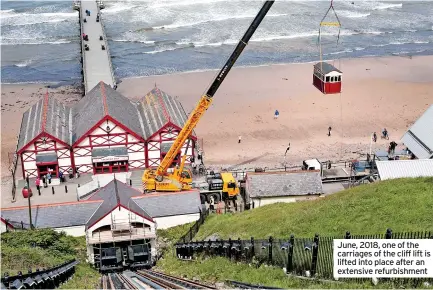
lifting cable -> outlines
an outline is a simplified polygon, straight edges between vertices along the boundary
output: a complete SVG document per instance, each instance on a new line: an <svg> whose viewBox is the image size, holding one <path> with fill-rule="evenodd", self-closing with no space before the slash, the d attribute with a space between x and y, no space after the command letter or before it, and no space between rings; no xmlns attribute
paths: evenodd
<svg viewBox="0 0 433 290"><path fill-rule="evenodd" d="M327 26L339 27L338 28L338 32L337 36L336 49L337 47L338 49L341 30L341 23L337 14L333 6L333 0L331 0L330 6L322 19L320 23L319 29L318 42L319 49L320 59L321 72L323 72L323 57L321 37L322 37L322 27ZM343 139L344 137L344 133L342 125L343 125L342 106L342 95L341 90L339 94L340 100L340 123L342 135ZM332 10L333 14L335 15L336 21L331 22L325 21L327 17L331 10ZM343 144L344 143L340 142L340 151L339 158L341 161L342 157L342 148ZM341 72L341 58L338 58L338 68ZM335 68L335 60L333 60L333 64Z"/></svg>

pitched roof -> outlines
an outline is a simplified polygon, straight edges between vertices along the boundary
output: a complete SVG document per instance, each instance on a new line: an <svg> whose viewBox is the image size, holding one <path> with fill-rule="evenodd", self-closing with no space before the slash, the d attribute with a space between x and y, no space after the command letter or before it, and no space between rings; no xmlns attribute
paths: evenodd
<svg viewBox="0 0 433 290"><path fill-rule="evenodd" d="M153 193L133 198L133 199L140 207L144 209L154 218L158 217L199 213L201 208L201 203L199 191L192 191L169 193Z"/></svg>
<svg viewBox="0 0 433 290"><path fill-rule="evenodd" d="M115 208L119 206L122 206L134 212L139 215L148 219L152 221L152 217L142 208L137 205L131 197L142 195L142 193L135 189L121 182L116 179L114 179L88 198L87 200L101 200L103 201L99 208L95 212L89 219L86 224L86 229L92 226L98 221L109 213Z"/></svg>
<svg viewBox="0 0 433 290"><path fill-rule="evenodd" d="M325 75L331 72L335 71L341 73L343 72L336 68L332 65L326 62L320 62L314 65L314 67L320 71L322 71L324 75Z"/></svg>
<svg viewBox="0 0 433 290"><path fill-rule="evenodd" d="M322 187L322 183L319 170L309 171L298 171L276 172L250 173L247 174L246 189L250 197L267 197L290 196L300 196L312 194L319 194L323 192Z"/></svg>
<svg viewBox="0 0 433 290"><path fill-rule="evenodd" d="M433 105L431 105L424 113L409 129L402 138L402 141L416 157L420 159L429 158L433 158Z"/></svg>
<svg viewBox="0 0 433 290"><path fill-rule="evenodd" d="M143 121L145 136L145 138L149 138L166 124L171 123L181 128L183 127L188 117L181 104L180 101L156 87L140 100L140 117Z"/></svg>
<svg viewBox="0 0 433 290"><path fill-rule="evenodd" d="M84 202L62 203L47 205L38 205L32 207L32 221L34 227L41 228L57 228L75 226L83 226L86 222L100 205L101 201L95 201L93 202ZM21 207L17 208L6 208L1 210L1 214L2 218L19 223L20 222L29 223L28 211L28 207Z"/></svg>
<svg viewBox="0 0 433 290"><path fill-rule="evenodd" d="M143 129L138 114L138 105L116 91L108 85L101 81L79 101L75 108L74 121L73 138L71 143L75 142L83 136L98 122L106 116L110 116L135 133L143 137Z"/></svg>
<svg viewBox="0 0 433 290"><path fill-rule="evenodd" d="M377 168L381 179L382 180L401 178L410 177L433 177L433 159L419 159L417 160L404 160L382 161L376 161Z"/></svg>
<svg viewBox="0 0 433 290"><path fill-rule="evenodd" d="M33 139L41 133L44 132L68 144L70 144L72 119L72 109L66 106L54 98L49 96L48 93L23 114L18 145L18 150L22 149L25 146Z"/></svg>

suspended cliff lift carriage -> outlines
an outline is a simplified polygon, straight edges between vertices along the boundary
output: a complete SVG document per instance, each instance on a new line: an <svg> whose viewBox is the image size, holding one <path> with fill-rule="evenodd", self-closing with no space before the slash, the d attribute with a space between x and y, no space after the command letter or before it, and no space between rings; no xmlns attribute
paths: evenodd
<svg viewBox="0 0 433 290"><path fill-rule="evenodd" d="M327 62L323 62L322 41L322 27L327 26L331 26L338 27L337 44L338 45L341 28L341 24L333 6L333 0L331 0L331 4L322 20L320 23L318 41L320 58L320 62L314 65L313 80L313 85L318 89L324 94L332 94L341 93L342 75L342 71L338 69L333 65ZM337 21L333 22L328 22L324 21L328 15L331 10L332 9Z"/></svg>

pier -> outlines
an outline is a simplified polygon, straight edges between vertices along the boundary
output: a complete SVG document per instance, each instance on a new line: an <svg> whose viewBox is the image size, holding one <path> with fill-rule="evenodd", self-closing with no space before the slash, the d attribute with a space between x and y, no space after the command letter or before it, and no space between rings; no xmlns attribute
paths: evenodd
<svg viewBox="0 0 433 290"><path fill-rule="evenodd" d="M81 58L83 79L84 91L85 95L101 81L109 85L114 88L116 88L116 83L107 40L103 25L102 14L100 10L105 7L101 0L83 0L83 1L74 1L74 9L79 11L80 34L81 44ZM90 11L90 15L86 14L86 10ZM83 34L88 36L85 41Z"/></svg>

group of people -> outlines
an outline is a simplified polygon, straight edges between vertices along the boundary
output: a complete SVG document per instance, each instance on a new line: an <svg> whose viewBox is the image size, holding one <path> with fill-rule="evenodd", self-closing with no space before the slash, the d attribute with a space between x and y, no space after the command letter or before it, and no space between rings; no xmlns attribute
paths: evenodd
<svg viewBox="0 0 433 290"><path fill-rule="evenodd" d="M386 139L388 140L389 138L388 132L386 128L384 128L382 132L382 134L381 138ZM375 131L372 136L372 138L373 142L377 142L377 135Z"/></svg>
<svg viewBox="0 0 433 290"><path fill-rule="evenodd" d="M53 169L49 168L48 167L48 171L44 176L43 174L42 178L38 176L35 181L35 183L37 190L41 190L40 189L42 185L46 189L50 183L51 184L52 179L56 177L53 174ZM60 170L58 174L58 178L59 178L61 183L66 182L66 178L63 171ZM72 168L71 168L68 173L69 173L69 177L70 179L74 178L74 176ZM75 177L79 179L80 175L78 169L77 167Z"/></svg>

